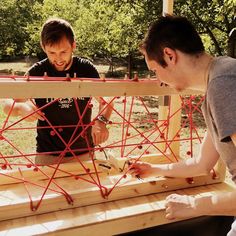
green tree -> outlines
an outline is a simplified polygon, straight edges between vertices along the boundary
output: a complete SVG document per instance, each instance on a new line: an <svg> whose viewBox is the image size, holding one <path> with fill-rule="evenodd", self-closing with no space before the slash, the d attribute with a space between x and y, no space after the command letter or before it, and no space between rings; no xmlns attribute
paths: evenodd
<svg viewBox="0 0 236 236"><path fill-rule="evenodd" d="M236 25L235 15L236 13L236 0L219 0L205 1L197 0L193 1L187 0L186 1L180 0L176 0L175 3L175 14L179 15L183 15L190 19L195 26L196 26L198 31L201 35L204 41L207 50L213 54L218 55L222 55L227 54L227 49L228 37L230 32Z"/></svg>
<svg viewBox="0 0 236 236"><path fill-rule="evenodd" d="M33 9L34 4L40 1L28 0L2 0L0 7L0 22L1 20L0 29L0 47L1 49L0 54L0 58L9 57L13 57L25 54L25 42L28 42L29 34L26 29L28 25L32 23L34 18L34 14Z"/></svg>

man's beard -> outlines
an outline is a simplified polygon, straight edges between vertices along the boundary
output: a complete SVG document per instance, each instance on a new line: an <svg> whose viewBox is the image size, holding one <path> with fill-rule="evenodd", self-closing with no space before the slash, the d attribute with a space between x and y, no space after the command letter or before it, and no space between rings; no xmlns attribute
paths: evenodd
<svg viewBox="0 0 236 236"><path fill-rule="evenodd" d="M65 71L66 70L70 68L68 68L72 62L72 59L66 64L65 65L63 68L61 67L60 66L60 70L58 70L58 68L54 63L50 62L53 67L58 71Z"/></svg>

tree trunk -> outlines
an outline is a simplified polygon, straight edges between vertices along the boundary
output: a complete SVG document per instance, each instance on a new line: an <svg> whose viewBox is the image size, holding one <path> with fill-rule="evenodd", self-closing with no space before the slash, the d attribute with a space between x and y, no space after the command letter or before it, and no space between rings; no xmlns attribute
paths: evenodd
<svg viewBox="0 0 236 236"><path fill-rule="evenodd" d="M129 52L128 59L128 78L131 79L132 77L132 54L133 53Z"/></svg>

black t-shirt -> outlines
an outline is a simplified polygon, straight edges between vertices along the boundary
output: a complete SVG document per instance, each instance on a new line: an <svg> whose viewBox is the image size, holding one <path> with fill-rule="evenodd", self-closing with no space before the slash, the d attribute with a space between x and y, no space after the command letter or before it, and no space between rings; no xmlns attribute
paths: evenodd
<svg viewBox="0 0 236 236"><path fill-rule="evenodd" d="M88 148L92 147L91 127L90 125L86 130L86 127L91 121L91 108L88 107L88 103L91 98L85 97L80 98L62 98L58 100L55 98L35 99L37 106L40 107L46 106L42 110L49 121L44 121L38 120L37 129L37 152L50 152L54 155L59 155L61 151L65 150L67 143L72 140L72 144L70 147L75 154L79 154L88 152ZM93 64L87 60L77 57L73 57L73 63L69 70L63 71L58 71L50 64L48 59L45 59L33 65L28 72L30 76L43 76L46 71L48 77L65 77L69 74L72 79L76 73L76 78L99 78L99 74ZM50 126L50 125L54 126L61 137L61 139ZM64 156L73 156L68 150ZM86 132L82 132L85 128Z"/></svg>

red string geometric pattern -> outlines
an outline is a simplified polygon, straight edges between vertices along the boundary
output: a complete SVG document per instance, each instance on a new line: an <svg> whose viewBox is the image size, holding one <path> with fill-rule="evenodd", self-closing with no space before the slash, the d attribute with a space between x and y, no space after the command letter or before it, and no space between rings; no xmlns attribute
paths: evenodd
<svg viewBox="0 0 236 236"><path fill-rule="evenodd" d="M100 189L101 195L107 198L112 192L127 176L127 168L122 172L119 178L115 180L113 186L108 189L106 185L102 183L100 176L102 172L97 167L95 160L101 158L105 159L110 152L116 157L127 158L135 156L137 161L142 159L143 156L159 153L166 157L168 162L174 161L169 158L170 153L177 162L179 157L172 149L172 144L177 142L180 143L180 153L182 158L190 158L194 156L197 148L203 137L205 128L200 107L205 97L195 96L180 96L181 104L175 111L171 110L172 97L169 97L167 106L163 106L166 112L166 118L160 120L159 113L159 98L154 96L142 96L128 97L118 97L100 98L104 107L99 113L97 102L92 98L90 98L82 115L78 107L77 98L72 98L77 109L78 121L76 125L53 126L48 119L44 116L47 125L40 129L51 129L51 135L59 138L65 144L65 149L59 153L58 152L36 153L35 148L35 138L37 127L35 122L28 122L25 120L39 110L43 112L46 107L50 106L61 98L50 101L44 106L25 117L12 117L11 113L15 103L7 115L1 112L0 137L0 175L18 182L24 185L30 204L31 210L37 210L47 194L63 195L69 204L73 204L73 199L68 191L61 186L54 177L60 172L78 181L78 185L83 181L95 186ZM89 142L86 137L86 133L93 124L96 117L102 113L111 103L114 103L112 115L108 127L110 134L110 138L104 143L98 146L90 147ZM71 147L76 140L81 137L84 138L89 146L86 151L90 152L90 158L93 164L94 173L76 156L75 152L79 150L72 150ZM43 154L51 155L56 154L60 157L57 164L47 166L52 170L51 175L34 163L35 156ZM66 152L71 154L77 161L73 165L78 165L86 175L78 175L74 173L67 172L61 168L61 162ZM32 170L41 174L46 180L44 185L36 180L25 178L22 169ZM174 118L181 112L181 120L180 125L175 134L170 135L170 125ZM82 120L86 109L93 108L92 121L88 124L84 124ZM68 143L64 140L61 134L65 128L73 128L74 131ZM39 199L34 199L30 189L33 187L41 190L41 196ZM11 170L19 170L19 176L11 175ZM76 136L76 130L82 126L82 132ZM12 77L12 80L22 80L22 78ZM30 99L31 103L35 104L34 100Z"/></svg>

